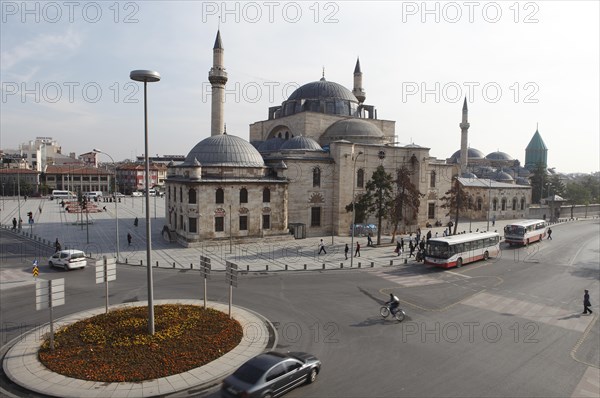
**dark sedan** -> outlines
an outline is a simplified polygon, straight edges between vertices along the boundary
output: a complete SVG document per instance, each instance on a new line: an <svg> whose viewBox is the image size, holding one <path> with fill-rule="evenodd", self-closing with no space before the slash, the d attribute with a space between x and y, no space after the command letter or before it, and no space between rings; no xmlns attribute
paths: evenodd
<svg viewBox="0 0 600 398"><path fill-rule="evenodd" d="M221 392L221 397L274 397L282 395L301 384L315 382L321 367L321 362L313 355L301 352L291 352L286 354L277 352L268 352L259 355L249 360L223 381Z"/></svg>

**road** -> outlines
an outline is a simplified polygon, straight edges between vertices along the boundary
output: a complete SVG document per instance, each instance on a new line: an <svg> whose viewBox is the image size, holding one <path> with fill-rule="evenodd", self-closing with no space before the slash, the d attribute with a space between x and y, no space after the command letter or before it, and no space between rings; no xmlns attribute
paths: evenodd
<svg viewBox="0 0 600 398"><path fill-rule="evenodd" d="M531 245L527 248L503 248L500 257L449 271L444 271L413 263L400 266L365 269L278 273L252 272L241 276L233 299L235 304L257 311L271 320L278 328L278 349L309 351L323 360L323 370L317 383L297 389L286 396L357 397L373 396L384 397L443 397L542 396L547 397L598 396L600 359L598 309L600 298L600 222L594 220L554 226L553 240ZM35 310L33 284L1 290L2 345L35 325L47 323L48 313ZM93 268L67 273L41 265L43 278L66 277L67 303L54 309L56 317L104 305L104 291L102 285L95 285ZM155 299L184 298L201 298L204 290L198 271L186 270L154 269ZM119 265L117 281L110 284L110 303L146 300L145 268ZM378 316L379 307L391 292L400 297L409 316L402 324ZM228 291L222 273L214 273L208 284L208 299L226 303ZM584 288L590 291L594 316L581 315ZM26 268L21 264L11 265L7 261L2 267ZM213 388L205 396L219 396ZM192 396L183 392L176 396Z"/></svg>

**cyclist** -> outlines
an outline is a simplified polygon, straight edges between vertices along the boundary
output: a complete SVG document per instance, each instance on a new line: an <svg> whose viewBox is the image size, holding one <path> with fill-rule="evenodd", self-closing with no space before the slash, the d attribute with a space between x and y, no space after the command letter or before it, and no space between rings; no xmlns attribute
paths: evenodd
<svg viewBox="0 0 600 398"><path fill-rule="evenodd" d="M397 311L399 307L400 302L399 298L391 293L390 294L390 300L385 303L387 305L389 305L390 311L394 315Z"/></svg>

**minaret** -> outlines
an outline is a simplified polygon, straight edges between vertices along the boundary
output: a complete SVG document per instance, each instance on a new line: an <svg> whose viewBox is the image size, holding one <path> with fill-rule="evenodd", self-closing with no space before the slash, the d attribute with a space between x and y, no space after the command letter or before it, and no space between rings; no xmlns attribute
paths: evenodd
<svg viewBox="0 0 600 398"><path fill-rule="evenodd" d="M366 100L366 94L362 87L362 75L359 58L357 56L357 60L354 72L354 87L352 92L361 104Z"/></svg>
<svg viewBox="0 0 600 398"><path fill-rule="evenodd" d="M224 113L225 87L227 80L227 72L225 71L223 59L224 51L221 40L220 31L218 30L213 50L213 65L209 72L209 82L211 83L212 91L211 116L211 136L219 135L224 133Z"/></svg>
<svg viewBox="0 0 600 398"><path fill-rule="evenodd" d="M460 160L460 173L461 175L467 171L468 159L468 130L470 126L468 122L468 115L467 100L465 96L462 112L462 121L459 125L461 129L461 137Z"/></svg>

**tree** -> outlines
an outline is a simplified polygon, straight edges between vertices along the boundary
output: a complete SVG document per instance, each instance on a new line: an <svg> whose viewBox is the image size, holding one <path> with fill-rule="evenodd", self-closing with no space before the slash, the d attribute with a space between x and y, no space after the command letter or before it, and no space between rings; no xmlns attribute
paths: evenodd
<svg viewBox="0 0 600 398"><path fill-rule="evenodd" d="M450 190L446 192L444 197L441 198L442 203L441 208L448 209L446 216L454 216L454 231L449 231L453 234L456 234L459 220L459 216L462 210L468 210L472 201L470 201L468 196L462 187L457 177L454 177Z"/></svg>
<svg viewBox="0 0 600 398"><path fill-rule="evenodd" d="M355 201L348 204L345 208L347 212L352 212L354 204L356 205L354 218L355 218L355 223L364 223L368 215L367 211L368 207L368 203L364 200L366 199L364 194L362 194L357 198L355 198Z"/></svg>
<svg viewBox="0 0 600 398"><path fill-rule="evenodd" d="M408 220L414 221L417 216L420 203L420 198L424 196L410 179L414 173L405 166L403 166L396 171L395 189L396 190L392 205L389 213L390 219L394 226L391 242L394 243L399 223L403 221L406 226Z"/></svg>
<svg viewBox="0 0 600 398"><path fill-rule="evenodd" d="M377 219L377 225L378 229L377 234L377 244L381 244L381 234L382 220L388 216L393 200L393 178L390 173L386 173L384 168L381 164L373 173L371 180L368 181L365 187L366 191L363 197L367 210L367 214L374 214Z"/></svg>

